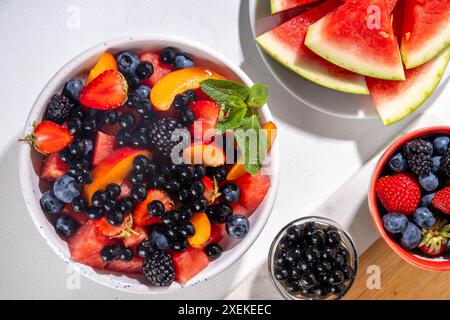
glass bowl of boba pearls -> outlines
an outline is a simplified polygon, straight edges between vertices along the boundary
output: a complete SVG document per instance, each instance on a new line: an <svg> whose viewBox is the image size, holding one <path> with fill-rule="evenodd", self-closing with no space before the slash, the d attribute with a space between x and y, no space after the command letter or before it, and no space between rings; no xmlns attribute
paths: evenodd
<svg viewBox="0 0 450 320"><path fill-rule="evenodd" d="M269 253L268 262L269 274L272 282L281 295L287 300L334 300L342 298L352 286L357 272L358 258L355 245L349 233L336 222L327 218L314 216L301 218L293 221L282 228L273 241Z"/></svg>

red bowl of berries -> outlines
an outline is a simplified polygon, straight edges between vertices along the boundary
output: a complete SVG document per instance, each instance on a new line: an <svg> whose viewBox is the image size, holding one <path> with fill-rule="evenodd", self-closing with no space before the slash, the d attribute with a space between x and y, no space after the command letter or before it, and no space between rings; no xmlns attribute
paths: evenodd
<svg viewBox="0 0 450 320"><path fill-rule="evenodd" d="M413 265L423 269L437 271L445 271L450 270L450 207L450 126L437 126L424 128L407 134L393 143L382 156L377 165L372 177L369 192L369 205L372 219L378 232L389 246L393 250L402 258Z"/></svg>
<svg viewBox="0 0 450 320"><path fill-rule="evenodd" d="M20 150L19 170L23 194L31 216L39 231L51 248L70 265L89 278L108 286L135 293L165 293L204 281L224 271L250 247L262 230L271 212L278 184L278 148L275 142L276 128L267 105L268 91L264 85L253 83L245 73L220 54L200 44L165 35L155 35L140 39L127 38L105 42L80 54L61 69L47 84L37 99L28 117Z"/></svg>

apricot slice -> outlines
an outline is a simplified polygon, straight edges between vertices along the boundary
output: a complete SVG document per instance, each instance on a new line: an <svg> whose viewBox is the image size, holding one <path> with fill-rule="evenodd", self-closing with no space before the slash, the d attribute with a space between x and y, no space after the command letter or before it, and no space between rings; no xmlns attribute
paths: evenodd
<svg viewBox="0 0 450 320"><path fill-rule="evenodd" d="M210 70L198 67L188 68L178 70L170 73L159 80L153 87L150 96L151 101L154 107L159 110L164 111L169 109L175 96L178 94L190 89L195 89L199 87L201 82L207 79L213 78L216 79L225 79L224 77Z"/></svg>
<svg viewBox="0 0 450 320"><path fill-rule="evenodd" d="M119 185L127 178L132 169L133 158L141 154L151 159L152 155L149 151L125 147L116 150L103 160L92 170L93 182L85 186L84 191L84 195L90 206L92 196L96 191L105 189L109 183L115 183Z"/></svg>
<svg viewBox="0 0 450 320"><path fill-rule="evenodd" d="M277 134L277 128L275 124L271 121L265 123L262 127L267 137L268 141L266 151L267 154L269 152L276 138ZM242 162L242 158L240 158L232 167L228 173L227 178L227 180L235 180L247 173L245 169L244 165Z"/></svg>
<svg viewBox="0 0 450 320"><path fill-rule="evenodd" d="M99 75L105 71L110 70L118 70L117 64L116 60L113 55L108 52L104 52L101 56L96 64L90 71L87 80L86 84L87 84L97 77Z"/></svg>
<svg viewBox="0 0 450 320"><path fill-rule="evenodd" d="M209 219L205 213L201 212L202 213L195 213L190 221L194 227L195 231L195 235L187 239L189 243L192 247L197 248L201 247L210 237L211 233L211 225Z"/></svg>
<svg viewBox="0 0 450 320"><path fill-rule="evenodd" d="M219 147L213 144L194 143L189 146L183 150L183 160L185 164L202 164L206 166L216 167L225 164L226 159L224 151Z"/></svg>

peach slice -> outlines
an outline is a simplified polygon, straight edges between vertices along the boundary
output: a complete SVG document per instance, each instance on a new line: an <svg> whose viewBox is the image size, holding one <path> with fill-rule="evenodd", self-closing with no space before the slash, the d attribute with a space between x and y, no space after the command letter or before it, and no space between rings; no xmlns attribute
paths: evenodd
<svg viewBox="0 0 450 320"><path fill-rule="evenodd" d="M190 221L194 227L195 231L194 236L188 238L188 242L192 247L197 248L201 247L210 237L211 233L211 224L206 214L202 212L200 213L195 213Z"/></svg>
<svg viewBox="0 0 450 320"><path fill-rule="evenodd" d="M149 151L125 147L113 151L108 157L103 160L92 170L93 182L85 186L84 191L84 195L90 206L92 196L96 191L104 189L110 183L114 183L121 185L128 176L132 169L133 158L141 154L151 159L152 155Z"/></svg>
<svg viewBox="0 0 450 320"><path fill-rule="evenodd" d="M271 121L265 123L262 127L267 137L268 141L266 151L267 154L269 152L276 138L277 134L277 128L275 124ZM247 173L245 169L244 165L242 162L242 158L240 158L232 167L228 173L227 178L227 180L235 180Z"/></svg>
<svg viewBox="0 0 450 320"><path fill-rule="evenodd" d="M152 89L150 96L151 101L154 107L159 110L164 111L169 109L175 96L178 94L190 89L195 89L199 87L201 82L207 79L213 78L216 79L225 79L224 77L210 70L198 67L188 68L178 70L170 73L159 80Z"/></svg>
<svg viewBox="0 0 450 320"><path fill-rule="evenodd" d="M225 154L223 149L213 144L194 143L183 150L183 159L185 164L202 164L205 166L217 167L225 164L226 158Z"/></svg>
<svg viewBox="0 0 450 320"><path fill-rule="evenodd" d="M117 64L116 60L113 55L108 52L104 52L94 67L90 70L86 83L87 84L97 77L99 75L105 71L110 70L118 70Z"/></svg>

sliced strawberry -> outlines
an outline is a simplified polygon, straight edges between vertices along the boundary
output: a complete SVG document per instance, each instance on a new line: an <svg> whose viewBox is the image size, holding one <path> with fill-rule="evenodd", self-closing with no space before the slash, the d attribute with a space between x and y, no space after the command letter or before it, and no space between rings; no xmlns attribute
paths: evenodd
<svg viewBox="0 0 450 320"><path fill-rule="evenodd" d="M181 284L184 284L195 276L208 266L209 262L207 255L204 253L203 249L197 249L190 247L187 250L181 253L176 252L172 254L173 263L174 263L176 278L175 276L175 281Z"/></svg>
<svg viewBox="0 0 450 320"><path fill-rule="evenodd" d="M443 212L443 213L450 214L450 187L446 187L438 192L436 194L432 201L433 206L437 209Z"/></svg>
<svg viewBox="0 0 450 320"><path fill-rule="evenodd" d="M71 204L66 204L64 208L61 213L61 215L65 216L69 216L79 223L77 224L81 225L85 225L89 220L85 213L83 212L79 212L79 213L74 211Z"/></svg>
<svg viewBox="0 0 450 320"><path fill-rule="evenodd" d="M65 128L51 121L47 120L42 122L35 126L33 132L25 138L20 140L31 143L36 150L41 153L46 154L57 152L61 150L67 146L73 139L73 138L69 131Z"/></svg>
<svg viewBox="0 0 450 320"><path fill-rule="evenodd" d="M115 260L109 263L106 267L107 269L115 272L133 274L138 274L142 273L143 260L142 258L138 256L134 256L132 260L128 262L124 262L120 260Z"/></svg>
<svg viewBox="0 0 450 320"><path fill-rule="evenodd" d="M417 209L421 196L420 186L416 178L411 173L398 173L391 176L385 176L379 179L376 184L376 191L378 198L387 211L409 215L413 213Z"/></svg>
<svg viewBox="0 0 450 320"><path fill-rule="evenodd" d="M80 96L80 100L81 104L87 107L95 109L106 110L117 108L121 106L126 101L128 88L127 82L121 73L115 70L107 70L102 73L93 80L86 86L83 89Z"/></svg>
<svg viewBox="0 0 450 320"><path fill-rule="evenodd" d="M428 229L422 229L422 239L419 245L419 249L424 253L429 256L435 256L440 254L446 251L448 239L450 238L450 225L444 220L437 219L436 223L432 228Z"/></svg>
<svg viewBox="0 0 450 320"><path fill-rule="evenodd" d="M116 137L99 131L96 134L93 152L92 159L92 164L95 166L110 155L116 147Z"/></svg>
<svg viewBox="0 0 450 320"><path fill-rule="evenodd" d="M55 152L50 154L44 161L41 169L40 176L41 179L50 181L54 181L61 176L68 172L68 164L64 162L60 159L59 154Z"/></svg>
<svg viewBox="0 0 450 320"><path fill-rule="evenodd" d="M100 251L107 245L113 244L114 242L102 234L91 219L85 225L78 229L78 231L72 237L68 238L68 247L73 261L85 264L94 268L104 268L107 264L100 258Z"/></svg>
<svg viewBox="0 0 450 320"><path fill-rule="evenodd" d="M134 221L137 226L145 226L150 225L156 223L160 221L160 217L150 217L147 212L147 207L149 203L155 200L161 201L164 205L166 211L173 210L173 202L165 192L154 189L148 190L146 199L138 203L133 214L134 218Z"/></svg>
<svg viewBox="0 0 450 320"><path fill-rule="evenodd" d="M254 176L248 173L235 180L234 182L240 189L240 198L237 203L243 207L247 210L249 215L256 210L263 200L269 189L271 184L270 179L266 176L259 173Z"/></svg>
<svg viewBox="0 0 450 320"><path fill-rule="evenodd" d="M219 116L220 106L213 101L198 100L191 103L190 107L194 113L195 117L195 121L190 127L191 136L194 141L202 141L205 143L209 143L214 136L217 123Z"/></svg>
<svg viewBox="0 0 450 320"><path fill-rule="evenodd" d="M151 77L143 81L144 84L150 87L153 87L156 82L166 75L173 71L171 66L169 64L165 64L160 61L159 57L159 53L149 52L151 53L146 53L144 54L140 57L141 61L147 61L152 63L154 71Z"/></svg>
<svg viewBox="0 0 450 320"><path fill-rule="evenodd" d="M123 239L123 242L125 246L130 248L134 250L137 246L139 244L145 239L148 238L147 232L144 228L139 226L135 226L132 231L130 236Z"/></svg>
<svg viewBox="0 0 450 320"><path fill-rule="evenodd" d="M94 223L96 225L103 235L111 238L112 237L124 238L129 236L133 233L131 233L132 222L133 224L132 218L130 214L127 214L124 219L124 221L121 225L117 226L113 226L107 221L106 217L104 217L98 220L95 220Z"/></svg>
<svg viewBox="0 0 450 320"><path fill-rule="evenodd" d="M232 203L231 206L233 210L233 214L238 214L243 215L247 217L249 217L251 216L253 212L251 212L244 207L238 203Z"/></svg>
<svg viewBox="0 0 450 320"><path fill-rule="evenodd" d="M217 182L213 180L207 176L205 176L201 178L201 182L202 182L205 188L205 190L203 196L207 199L210 204L214 203L217 198L220 197L219 188Z"/></svg>
<svg viewBox="0 0 450 320"><path fill-rule="evenodd" d="M213 101L209 96L202 91L201 87L194 89L196 100L200 100Z"/></svg>
<svg viewBox="0 0 450 320"><path fill-rule="evenodd" d="M226 231L225 226L225 224L211 224L211 232L210 237L207 241L203 246L203 247L209 244L215 243L219 243L225 235Z"/></svg>

